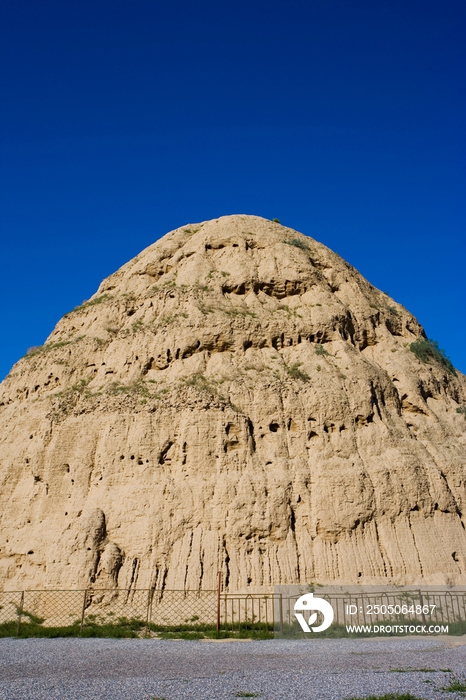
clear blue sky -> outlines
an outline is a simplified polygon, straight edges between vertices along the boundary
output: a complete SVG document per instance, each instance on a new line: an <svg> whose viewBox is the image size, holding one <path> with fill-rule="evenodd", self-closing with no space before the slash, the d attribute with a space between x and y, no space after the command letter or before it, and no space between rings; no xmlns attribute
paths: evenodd
<svg viewBox="0 0 466 700"><path fill-rule="evenodd" d="M0 378L30 346L42 344L61 315L93 294L101 280L164 233L183 224L237 212L274 218L322 241L360 270L368 279L414 313L459 369L466 373L465 253L466 5L463 0L222 0L163 2L144 0L16 0L2 3L1 18L0 330Z"/></svg>

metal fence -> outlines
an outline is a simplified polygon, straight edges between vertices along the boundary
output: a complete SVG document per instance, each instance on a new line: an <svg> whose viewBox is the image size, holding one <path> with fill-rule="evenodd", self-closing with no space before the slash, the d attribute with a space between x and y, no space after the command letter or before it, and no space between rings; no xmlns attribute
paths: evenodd
<svg viewBox="0 0 466 700"><path fill-rule="evenodd" d="M51 628L68 629L69 633L82 634L94 627L109 625L116 627L128 625L142 635L162 631L212 629L237 632L244 628L283 632L283 627L294 623L294 604L305 588L294 596L282 593L254 594L226 593L219 589L211 591L119 589L53 590L0 592L0 629L19 636L24 629ZM345 592L328 594L323 591L315 594L329 600L334 610L334 621L341 625L348 623L346 605L354 603L357 611L351 620L352 624L364 625L386 620L388 606L394 606L399 619L447 623L466 622L466 591L422 590L401 591ZM416 607L412 608L413 601L429 608L429 613L416 613Z"/></svg>
<svg viewBox="0 0 466 700"><path fill-rule="evenodd" d="M447 624L466 622L466 590L451 590L429 588L419 589L419 588L391 590L382 587L378 590L342 592L337 593L316 589L315 594L329 602L334 610L334 623L345 626L349 621L353 625L369 625L384 622L389 618L393 621L420 621L424 624ZM275 611L275 620L280 616L285 625L295 625L294 606L297 600L307 590L303 586L301 591L292 595L280 594L280 612ZM350 621L348 617L348 605L353 607Z"/></svg>
<svg viewBox="0 0 466 700"><path fill-rule="evenodd" d="M186 591L166 590L162 592L138 589L87 589L85 590L50 590L14 592L0 592L0 625L15 623L18 635L23 625L61 628L76 627L81 634L86 627L101 625L121 626L127 624L147 630L156 628L197 627L204 625L217 626L217 591Z"/></svg>
<svg viewBox="0 0 466 700"><path fill-rule="evenodd" d="M269 594L246 594L230 593L232 594L221 594L219 608L220 628L229 631L240 630L243 628L262 628L266 630L273 630L274 626L274 612L278 605L280 611L281 596L275 596L273 593Z"/></svg>

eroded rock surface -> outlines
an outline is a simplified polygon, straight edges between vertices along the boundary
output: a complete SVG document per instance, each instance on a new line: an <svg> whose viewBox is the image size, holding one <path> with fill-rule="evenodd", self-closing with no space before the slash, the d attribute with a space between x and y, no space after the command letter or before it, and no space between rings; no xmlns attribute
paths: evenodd
<svg viewBox="0 0 466 700"><path fill-rule="evenodd" d="M104 281L91 300L63 317L45 344L19 361L0 387L0 586L6 589L51 587L78 588L90 585L133 587L214 588L219 569L229 590L269 588L272 584L304 582L466 583L465 416L456 410L466 404L466 378L436 363L423 363L410 351L409 344L425 334L415 318L324 245L278 224L257 217L230 216L170 232Z"/></svg>

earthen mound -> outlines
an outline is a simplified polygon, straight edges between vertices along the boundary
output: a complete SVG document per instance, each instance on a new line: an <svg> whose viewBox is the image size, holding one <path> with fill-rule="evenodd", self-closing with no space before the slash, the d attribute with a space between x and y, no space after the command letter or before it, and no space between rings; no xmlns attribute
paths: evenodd
<svg viewBox="0 0 466 700"><path fill-rule="evenodd" d="M172 231L106 279L90 300L63 316L45 344L19 361L0 387L0 586L6 589L102 586L213 589L219 569L229 590L269 588L272 584L322 582L466 583L465 489L466 423L466 378L435 354L420 356L411 345L426 340L422 327L406 309L375 288L344 260L315 240L275 223L254 216L229 216Z"/></svg>

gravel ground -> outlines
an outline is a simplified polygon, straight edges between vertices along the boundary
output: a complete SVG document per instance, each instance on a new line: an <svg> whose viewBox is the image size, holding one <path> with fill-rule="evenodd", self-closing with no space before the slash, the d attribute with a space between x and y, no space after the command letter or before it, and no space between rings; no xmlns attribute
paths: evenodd
<svg viewBox="0 0 466 700"><path fill-rule="evenodd" d="M340 640L215 642L168 640L58 639L0 639L0 700L151 700L156 697L171 700L232 700L246 693L254 693L263 700L341 700L353 696L361 697L392 692L410 692L421 699L455 700L466 695L440 691L454 676L466 679L466 638L405 639Z"/></svg>

